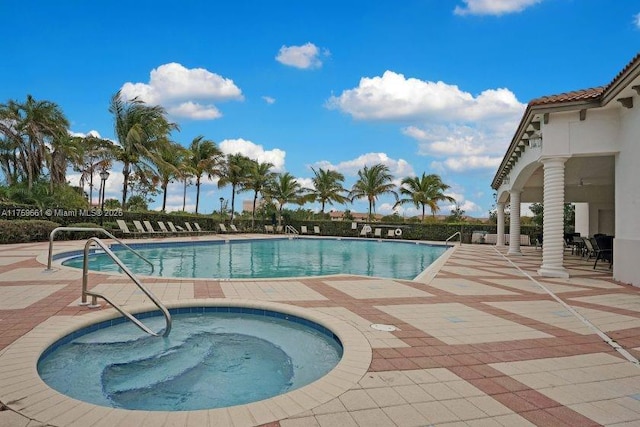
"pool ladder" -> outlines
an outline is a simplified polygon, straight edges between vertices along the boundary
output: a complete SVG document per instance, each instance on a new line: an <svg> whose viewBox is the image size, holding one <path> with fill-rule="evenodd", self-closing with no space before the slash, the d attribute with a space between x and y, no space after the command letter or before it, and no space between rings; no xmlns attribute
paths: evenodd
<svg viewBox="0 0 640 427"><path fill-rule="evenodd" d="M462 242L462 236L460 231L456 232L450 236L445 240L445 245L448 246L450 240L457 236L461 237L459 242L461 246Z"/></svg>
<svg viewBox="0 0 640 427"><path fill-rule="evenodd" d="M162 336L167 337L171 330L172 323L171 316L168 310L151 291L146 288L129 268L127 268L124 264L105 243L96 237L92 237L87 240L84 249L82 287L82 296L80 305L86 305L91 308L96 308L100 306L97 302L97 298L103 299L142 330L150 335L158 337L162 335L151 330L133 315L125 310L105 295L94 291L87 290L88 280L88 267L89 251L92 245L96 245L100 247L137 286L143 293L149 297L162 313L165 319L166 325ZM87 295L92 297L91 303L87 303Z"/></svg>
<svg viewBox="0 0 640 427"><path fill-rule="evenodd" d="M286 225L284 230L285 232L285 234L290 234L294 236L300 235L299 234L297 230L297 229L290 225Z"/></svg>

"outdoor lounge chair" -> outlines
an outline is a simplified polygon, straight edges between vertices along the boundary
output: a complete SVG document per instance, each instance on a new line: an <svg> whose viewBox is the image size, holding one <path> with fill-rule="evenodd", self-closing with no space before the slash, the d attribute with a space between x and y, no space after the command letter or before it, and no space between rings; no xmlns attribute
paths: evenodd
<svg viewBox="0 0 640 427"><path fill-rule="evenodd" d="M375 228L374 231L374 237L379 238L383 237L382 236L382 232L381 228Z"/></svg>
<svg viewBox="0 0 640 427"><path fill-rule="evenodd" d="M144 221L143 222L144 226L146 230L150 233L155 233L160 232L155 230L150 222L151 221L146 220Z"/></svg>
<svg viewBox="0 0 640 427"><path fill-rule="evenodd" d="M230 226L229 226L232 232L237 233L239 233L239 231L236 226L235 224L230 224Z"/></svg>
<svg viewBox="0 0 640 427"><path fill-rule="evenodd" d="M226 224L220 223L219 222L219 226L221 233L228 233L228 231L225 225Z"/></svg>
<svg viewBox="0 0 640 427"><path fill-rule="evenodd" d="M123 233L126 234L134 234L128 227L125 221L120 219L117 219L116 221L118 226Z"/></svg>
<svg viewBox="0 0 640 427"><path fill-rule="evenodd" d="M283 226L281 225L277 225L275 228L275 233L280 234L284 233L283 232Z"/></svg>
<svg viewBox="0 0 640 427"><path fill-rule="evenodd" d="M265 225L265 232L268 233L274 233L274 226L272 225Z"/></svg>
<svg viewBox="0 0 640 427"><path fill-rule="evenodd" d="M167 227L164 222L160 221L157 222L159 229L160 227L161 232L166 233L171 233L171 232Z"/></svg>
<svg viewBox="0 0 640 427"><path fill-rule="evenodd" d="M583 239L584 248L582 253L581 256L586 257L588 262L591 257L595 256L595 248L594 248L590 239L586 237L581 238Z"/></svg>
<svg viewBox="0 0 640 427"><path fill-rule="evenodd" d="M320 229L320 227L318 226L314 226L314 234L319 235L321 234Z"/></svg>
<svg viewBox="0 0 640 427"><path fill-rule="evenodd" d="M301 234L309 234L307 227L308 226L302 225L301 228Z"/></svg>
<svg viewBox="0 0 640 427"><path fill-rule="evenodd" d="M185 224L187 231L193 233L194 231L194 230L189 222L185 222Z"/></svg>
<svg viewBox="0 0 640 427"><path fill-rule="evenodd" d="M147 231L139 220L133 220L133 223L135 227L139 233L144 233L148 234L149 232Z"/></svg>
<svg viewBox="0 0 640 427"><path fill-rule="evenodd" d="M387 237L390 238L394 238L396 237L395 233L393 229L389 229L387 232Z"/></svg>
<svg viewBox="0 0 640 427"><path fill-rule="evenodd" d="M167 223L171 232L177 233L180 232L184 232L184 230L183 228L179 226L175 226L172 221L168 221Z"/></svg>

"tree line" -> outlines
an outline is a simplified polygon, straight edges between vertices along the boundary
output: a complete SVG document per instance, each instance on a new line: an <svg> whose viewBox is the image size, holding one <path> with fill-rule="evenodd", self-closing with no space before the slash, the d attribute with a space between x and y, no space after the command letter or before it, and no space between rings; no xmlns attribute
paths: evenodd
<svg viewBox="0 0 640 427"><path fill-rule="evenodd" d="M162 211L166 210L168 184L180 181L183 185L183 212L186 206L187 186L193 183L196 189L195 214L199 210L202 181L217 179L218 188L231 186L231 222L234 214L236 193L253 192L252 226L255 221L256 205L260 199L275 206L280 221L285 204L319 203L323 214L327 204L347 204L359 199L367 200L369 220L375 215L376 201L387 193L395 198L395 207L409 203L421 210L423 222L428 207L433 215L439 210L438 203L443 201L456 202L444 193L449 188L437 174L404 177L398 189L388 167L383 164L366 165L358 171L356 183L349 189L344 188L344 175L334 170L313 168L312 188L305 188L289 172L275 173L273 163L256 161L240 154L224 154L214 141L201 135L196 137L186 146L174 140L171 135L179 131L179 126L169 121L166 110L162 106L148 104L138 98L125 99L119 90L110 98L109 111L113 118L115 142L92 135L74 137L69 130L69 122L58 105L49 101L38 101L28 94L25 101L10 100L0 105L0 167L5 185L0 187L0 200L19 202L54 200L67 206L80 203L92 203L96 174L111 170L116 162L122 166L123 183L120 205L123 209L132 208L135 202L157 192L162 192ZM69 168L81 174L79 186L69 185L66 175ZM90 188L87 195L84 190L87 184Z"/></svg>

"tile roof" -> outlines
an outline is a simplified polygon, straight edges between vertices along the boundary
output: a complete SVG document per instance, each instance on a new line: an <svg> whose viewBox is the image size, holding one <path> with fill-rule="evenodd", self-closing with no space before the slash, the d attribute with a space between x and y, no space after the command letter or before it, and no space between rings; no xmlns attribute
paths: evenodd
<svg viewBox="0 0 640 427"><path fill-rule="evenodd" d="M640 65L640 53L638 53L615 77L611 82L604 86L597 87L579 90L552 95L545 96L531 100L529 106L543 105L568 102L596 100L603 96L603 94L612 87L633 67Z"/></svg>
<svg viewBox="0 0 640 427"><path fill-rule="evenodd" d="M585 89L574 91L553 95L545 96L531 100L528 105L542 105L555 103L590 100L599 98L605 90L605 86L600 86L600 87Z"/></svg>

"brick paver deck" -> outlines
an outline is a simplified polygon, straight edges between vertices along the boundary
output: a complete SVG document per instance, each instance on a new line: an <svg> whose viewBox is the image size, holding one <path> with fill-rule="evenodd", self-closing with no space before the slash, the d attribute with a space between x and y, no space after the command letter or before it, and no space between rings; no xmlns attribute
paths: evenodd
<svg viewBox="0 0 640 427"><path fill-rule="evenodd" d="M553 426L640 425L640 366L631 359L640 357L640 289L614 282L607 264L593 271L593 263L568 254L565 260L571 279L539 278L535 272L541 261L541 250L523 247L523 256L505 258L506 251L491 246L469 245L458 246L437 273L415 281L345 276L268 280L209 280L150 278L144 280L160 299L185 302L214 298L240 299L280 303L347 325L363 338L368 351L362 351L365 368L342 387L323 382L307 403L298 397L250 406L244 405L223 410L167 413L107 409L74 401L49 389L34 397L32 388L42 386L34 376L35 366L18 373L10 365L22 357L37 357L44 348L23 344L45 330L55 330L57 322L94 317L97 310L77 306L82 283L79 271L56 266L56 272L45 272L46 243L0 245L0 402L0 426L72 425L95 426L163 425L188 426L216 425L323 426ZM105 292L121 304L138 306L147 299L119 276L90 273L90 286ZM368 326L377 323L397 326L394 332L376 331ZM59 250L80 247L80 242L61 242ZM544 288L551 290L565 305L552 297ZM113 311L105 306L99 312Z"/></svg>

